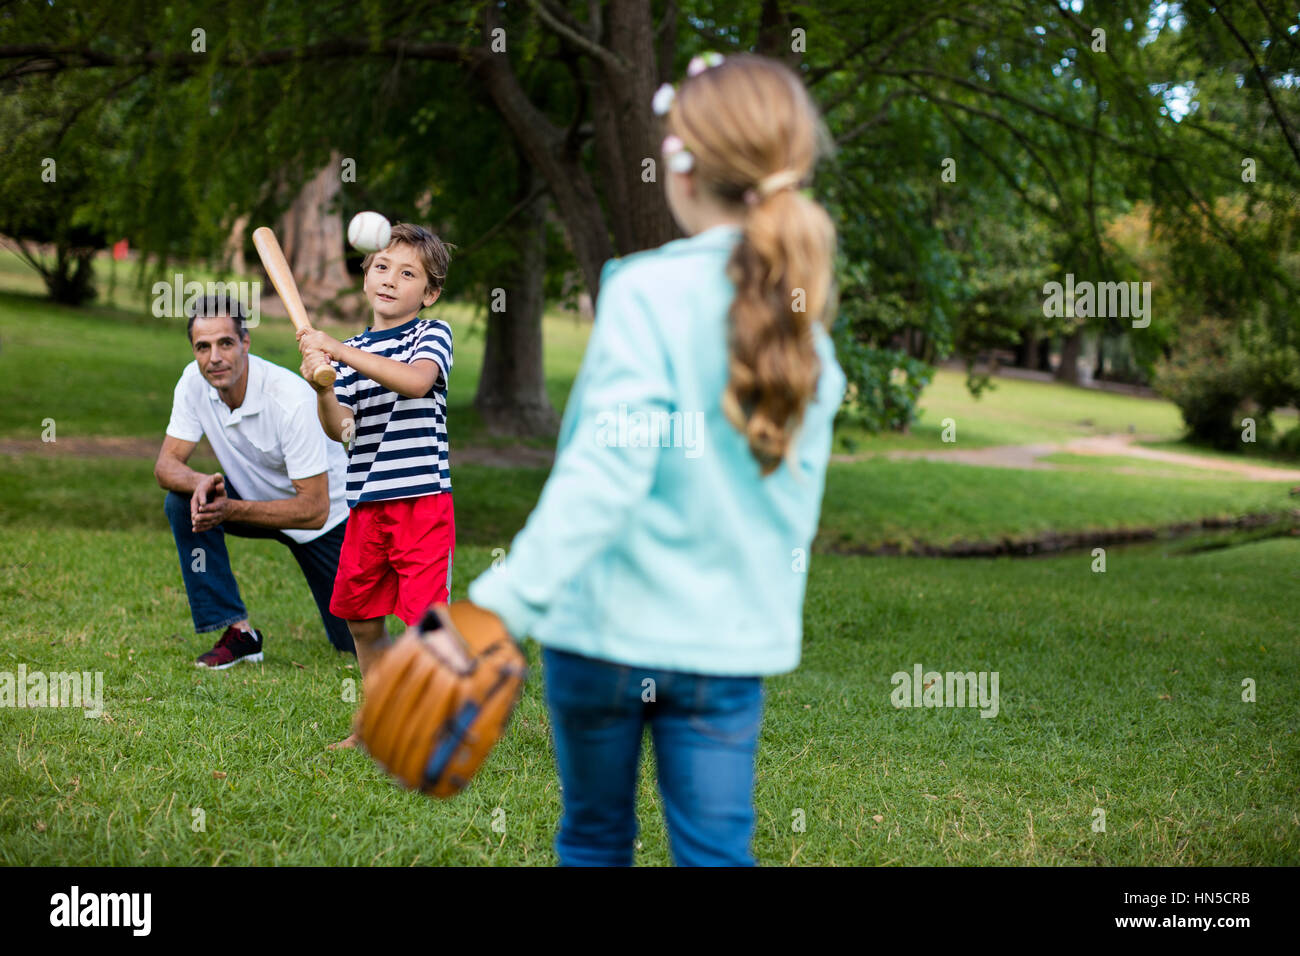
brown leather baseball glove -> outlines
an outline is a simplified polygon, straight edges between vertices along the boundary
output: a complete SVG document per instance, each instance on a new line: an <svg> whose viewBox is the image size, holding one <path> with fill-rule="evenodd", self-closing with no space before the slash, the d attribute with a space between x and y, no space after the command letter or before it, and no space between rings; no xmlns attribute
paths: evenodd
<svg viewBox="0 0 1300 956"><path fill-rule="evenodd" d="M377 661L364 681L365 699L353 722L361 742L374 759L405 786L437 797L448 798L463 790L500 737L522 689L526 669L523 654L495 614L464 600L450 605L433 605L417 627L411 627Z"/></svg>

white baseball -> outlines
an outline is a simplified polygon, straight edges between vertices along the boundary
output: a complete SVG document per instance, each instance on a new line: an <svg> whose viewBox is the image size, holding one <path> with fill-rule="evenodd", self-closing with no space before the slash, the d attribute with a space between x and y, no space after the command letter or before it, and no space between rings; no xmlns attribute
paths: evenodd
<svg viewBox="0 0 1300 956"><path fill-rule="evenodd" d="M349 223L347 235L349 244L359 251L369 254L387 248L391 239L391 224L383 215L372 211L365 211L354 216Z"/></svg>

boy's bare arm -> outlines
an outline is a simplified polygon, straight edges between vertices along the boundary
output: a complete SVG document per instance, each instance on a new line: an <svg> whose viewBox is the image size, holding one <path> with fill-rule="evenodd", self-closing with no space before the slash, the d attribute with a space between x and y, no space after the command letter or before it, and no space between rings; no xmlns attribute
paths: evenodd
<svg viewBox="0 0 1300 956"><path fill-rule="evenodd" d="M330 385L317 391L317 409L322 428L328 437L337 442L351 441L351 436L347 432L354 432L355 426L353 417L338 401Z"/></svg>
<svg viewBox="0 0 1300 956"><path fill-rule="evenodd" d="M301 331L298 336L300 349L318 350L347 365L378 384L408 398L423 398L433 388L441 372L438 362L423 358L409 364L370 353L341 343L319 330Z"/></svg>
<svg viewBox="0 0 1300 956"><path fill-rule="evenodd" d="M345 433L354 431L355 426L347 426L346 423L353 421L353 416L338 401L332 384L321 386L314 380L313 373L317 362L310 358L304 358L301 373L317 394L317 411L322 428L328 437L335 441L345 442ZM347 441L353 436L349 433Z"/></svg>
<svg viewBox="0 0 1300 956"><path fill-rule="evenodd" d="M377 383L407 398L423 398L433 388L440 374L440 368L437 362L427 359L420 359L409 364L374 354L349 346L344 346L338 359Z"/></svg>

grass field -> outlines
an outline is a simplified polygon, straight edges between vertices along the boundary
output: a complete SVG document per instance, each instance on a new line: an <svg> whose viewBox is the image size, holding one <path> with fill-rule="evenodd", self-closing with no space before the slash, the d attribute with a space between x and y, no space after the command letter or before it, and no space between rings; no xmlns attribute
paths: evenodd
<svg viewBox="0 0 1300 956"><path fill-rule="evenodd" d="M1148 528L1206 518L1229 518L1250 513L1284 513L1295 507L1286 483L1260 482L1066 471L1038 471L956 465L941 462L871 460L835 465L828 475L818 542L821 546L853 550L891 544L907 547L1005 539L1020 540L1051 531L1092 531Z"/></svg>
<svg viewBox="0 0 1300 956"><path fill-rule="evenodd" d="M1001 378L977 399L968 392L963 373L939 368L931 385L921 394L921 419L905 434L868 435L854 429L840 429L835 450L859 454L940 447L944 420L953 420L956 444L963 448L1064 441L1106 433L1124 433L1131 429L1154 440L1175 441L1184 431L1176 408L1171 403L1062 385Z"/></svg>
<svg viewBox="0 0 1300 956"><path fill-rule="evenodd" d="M1054 472L970 467L923 461L871 461L833 466L828 476L817 547L854 551L889 545L909 547L1032 537L1049 531L1090 531L1147 528L1211 517L1228 518L1251 513L1284 513L1293 506L1285 483L1189 479L1085 472ZM141 527L167 530L150 460L68 459L11 456L0 465L7 480L0 489L0 516L8 528L68 527L89 530L114 530ZM540 469L456 465L452 451L459 541L505 548L528 515L547 475ZM195 468L217 470L216 460L194 459Z"/></svg>
<svg viewBox="0 0 1300 956"><path fill-rule="evenodd" d="M77 436L162 436L169 416L172 393L181 368L193 359L182 320L94 307L79 310L53 304L31 295L0 291L0 403L7 409L0 421L0 437L39 439L45 418L54 418L57 434ZM453 370L449 380L448 417L454 424L453 440L466 444L501 444L486 433L472 406L483 352L483 323L469 306L451 302L429 311L452 325L455 349ZM546 321L547 385L552 402L561 409L585 348L588 326L554 315ZM296 371L301 363L290 321L265 316L249 334L253 353ZM343 338L364 328L360 323L354 330L338 327L329 330ZM58 382L76 386L58 389Z"/></svg>
<svg viewBox="0 0 1300 956"><path fill-rule="evenodd" d="M1297 743L1292 698L1300 663L1295 622L1300 615L1300 542L1286 539L1190 557L1169 557L1156 547L1113 552L1105 574L1092 574L1087 554L1031 562L815 557L810 575L804 662L797 672L770 680L758 765L756 853L764 863L1159 864L1295 864L1300 857L1295 810ZM472 787L453 803L435 803L397 790L360 754L323 751L345 731L352 707L343 690L357 671L316 633L312 604L285 551L267 542L241 542L235 547L246 598L270 637L266 662L216 674L196 672L189 661L205 644L193 635L165 531L0 530L0 580L8 620L0 670L103 670L107 715L95 721L70 710L0 710L0 862L8 864L275 864L548 863L559 802L538 678L531 680L510 732ZM971 709L893 709L890 676L919 664L938 671L998 671L1001 709L992 720ZM641 863L667 863L666 845L648 760L641 786ZM464 545L457 556L463 582L490 562L488 548ZM1258 703L1241 702L1241 681L1256 681ZM1106 833L1092 832L1095 807L1106 811ZM796 810L804 810L806 832L791 830Z"/></svg>
<svg viewBox="0 0 1300 956"><path fill-rule="evenodd" d="M1101 528L1122 528L1294 507L1283 483L1084 471L1023 471L876 458L831 466L818 545L809 569L803 665L770 681L758 760L756 857L764 864L993 864L1232 865L1300 863L1294 690L1300 681L1300 538L1284 537L1198 552L1173 544L1108 549L1104 574L1088 552L1034 560L873 558L837 553L892 543L945 543ZM268 638L266 662L211 674L191 666L211 638L194 635L149 460L35 454L0 456L0 609L6 623L0 671L102 671L106 715L88 720L79 710L0 707L0 864L549 864L560 803L534 642L525 644L534 672L509 733L473 785L457 800L441 804L396 790L362 754L323 750L347 730L356 663L328 648L309 595L287 550L269 542L236 540L230 547L247 604ZM0 294L0 438L38 438L43 417L55 417L59 434L161 438L175 378L188 357L180 325L95 309L84 316L17 293ZM1177 437L1177 415L1168 404L1015 381L975 402L942 374L926 404L926 424L903 438L855 439L858 452L938 442L936 416L957 418L960 442L1048 441L1109 429ZM481 351L469 314L449 309L458 339L451 414L459 535L454 598L521 526L546 477L542 470L455 465L455 442L485 437L468 418ZM999 714L986 720L973 708L893 708L891 676L919 664L926 670L999 673ZM561 404L581 356L585 330L564 319L547 321L548 383ZM642 772L639 863L669 863L650 757ZM269 325L254 332L254 350L287 366L295 353L288 329ZM1254 681L1256 702L1242 701L1244 680Z"/></svg>
<svg viewBox="0 0 1300 956"><path fill-rule="evenodd" d="M32 395L41 395L40 417L8 414L0 420L0 437L39 437L44 417L52 417L67 434L107 436L152 435L166 426L165 416L178 368L191 358L181 320L153 318L142 298L131 312L100 306L73 309L49 303L39 295L39 281L10 254L0 252L0 297L0 367L8 373L0 383L0 403L27 406ZM967 391L963 374L941 368L921 398L921 419L905 434L870 435L849 426L838 430L835 451L860 455L953 446L941 442L944 420L954 421L958 447L1059 442L1098 434L1136 432L1153 448L1214 455L1180 440L1183 429L1176 407L1166 402L1052 384L1002 379L976 399ZM473 444L499 444L485 433L472 404L483 349L482 317L466 304L448 301L430 311L453 326L456 354L449 394L449 416L455 442ZM590 326L558 314L547 317L545 333L548 392L557 409L562 408L585 347ZM265 316L252 334L253 350L266 359L296 369L299 358L289 320ZM48 383L76 380L78 389L52 390ZM131 368L130 388L115 379L125 364ZM1277 424L1283 429L1294 419L1290 412L1277 412ZM333 326L331 333L341 336L362 329ZM1252 463L1269 464L1267 457L1251 454ZM105 407L104 394L114 395L113 408Z"/></svg>
<svg viewBox="0 0 1300 956"><path fill-rule="evenodd" d="M1180 477L1212 479L1221 479L1226 476L1221 472L1213 469L1188 467L1184 465L1121 455L1095 455L1060 452L1042 456L1039 461L1050 464L1064 465L1074 469L1113 471L1119 469L1164 473Z"/></svg>

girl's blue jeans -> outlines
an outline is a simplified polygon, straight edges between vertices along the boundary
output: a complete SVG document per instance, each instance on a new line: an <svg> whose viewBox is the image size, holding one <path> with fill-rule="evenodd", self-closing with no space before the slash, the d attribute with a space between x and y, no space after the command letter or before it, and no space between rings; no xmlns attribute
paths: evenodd
<svg viewBox="0 0 1300 956"><path fill-rule="evenodd" d="M545 691L563 794L563 814L554 846L561 865L631 865L638 830L635 810L640 752L645 724L650 726L671 854L678 866L752 866L754 759L762 713L763 687L759 677L721 677L622 665L544 648Z"/></svg>

